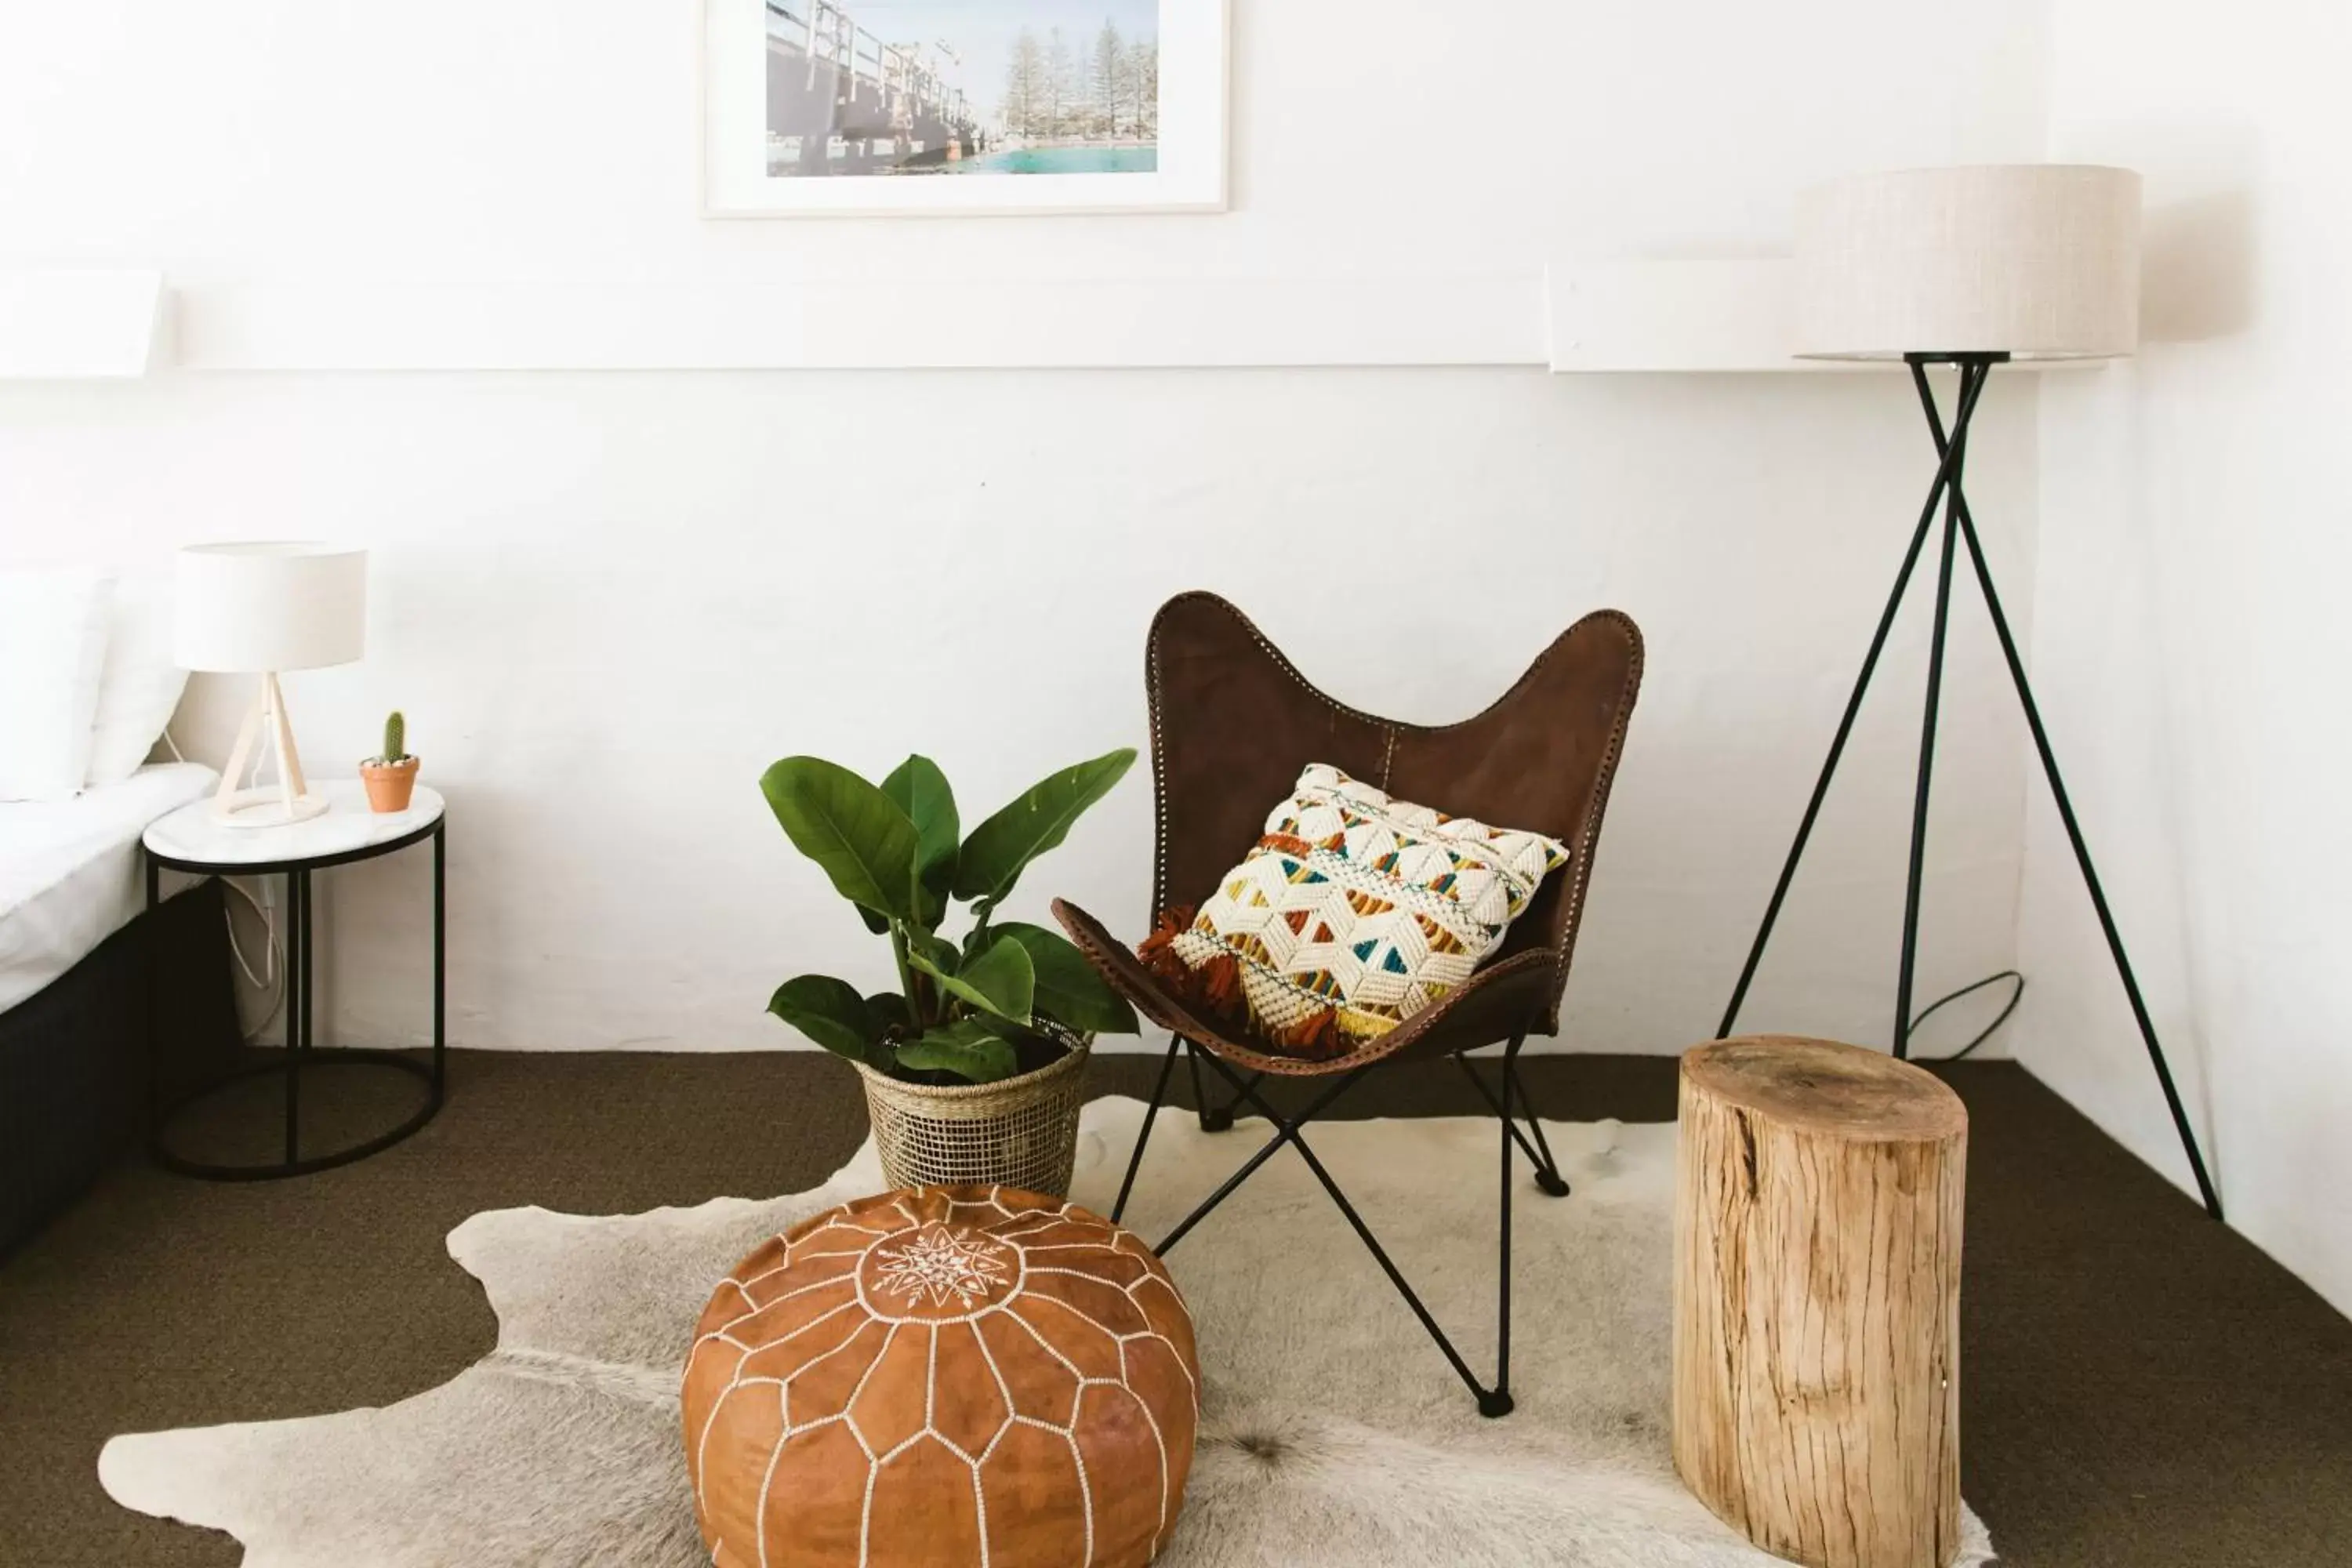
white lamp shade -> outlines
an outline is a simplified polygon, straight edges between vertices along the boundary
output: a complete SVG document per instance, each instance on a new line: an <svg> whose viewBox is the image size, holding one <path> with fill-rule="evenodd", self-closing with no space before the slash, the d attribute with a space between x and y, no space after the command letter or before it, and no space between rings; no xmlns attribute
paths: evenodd
<svg viewBox="0 0 2352 1568"><path fill-rule="evenodd" d="M2130 354L2137 346L2139 307L2140 178L2133 171L2098 166L2032 164L1922 169L1853 176L1814 187L1799 197L1795 222L1799 355L1816 358L1892 359L1908 353L2005 353L2015 358L2097 358Z"/></svg>
<svg viewBox="0 0 2352 1568"><path fill-rule="evenodd" d="M207 543L183 549L177 556L175 660L184 669L263 674L355 662L364 652L366 552L313 542Z"/></svg>

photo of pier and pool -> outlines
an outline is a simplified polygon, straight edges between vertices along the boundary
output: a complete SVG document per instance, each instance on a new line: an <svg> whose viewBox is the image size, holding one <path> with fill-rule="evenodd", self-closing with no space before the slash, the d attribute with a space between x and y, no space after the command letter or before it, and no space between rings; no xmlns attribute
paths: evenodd
<svg viewBox="0 0 2352 1568"><path fill-rule="evenodd" d="M1160 0L766 0L766 172L772 177L1153 174L1159 168Z"/></svg>

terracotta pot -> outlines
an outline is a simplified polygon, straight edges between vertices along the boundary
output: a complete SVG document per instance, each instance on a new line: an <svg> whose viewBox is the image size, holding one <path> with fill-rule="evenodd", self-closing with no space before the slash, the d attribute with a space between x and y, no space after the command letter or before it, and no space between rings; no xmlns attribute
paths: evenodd
<svg viewBox="0 0 2352 1568"><path fill-rule="evenodd" d="M412 755L395 763L362 763L360 771L372 812L381 814L399 813L408 809L418 770L418 759Z"/></svg>

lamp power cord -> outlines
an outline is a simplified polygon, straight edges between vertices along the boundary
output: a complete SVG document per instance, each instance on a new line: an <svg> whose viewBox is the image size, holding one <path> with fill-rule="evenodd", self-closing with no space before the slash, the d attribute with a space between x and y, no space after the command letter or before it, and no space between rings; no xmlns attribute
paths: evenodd
<svg viewBox="0 0 2352 1568"><path fill-rule="evenodd" d="M224 876L219 879L228 890L243 900L262 924L264 939L258 973L240 942L233 908L225 908L224 920L234 961L250 986L268 994L268 1008L255 1022L241 1030L245 1043L251 1044L274 1022L286 998L285 947L276 924L274 902L265 882L259 896L247 887L246 879ZM167 726L161 738L175 762L186 761ZM260 764L257 757L255 767L257 774Z"/></svg>
<svg viewBox="0 0 2352 1568"><path fill-rule="evenodd" d="M1919 1062L1952 1062L1963 1059L1979 1048L2010 1018L2021 1002L2028 983L2021 972L2007 968L1956 990L1936 1000L1914 1016L1903 1034L1906 1044L1928 1017L1948 1005L2004 981L2014 982L2006 1004L1982 1030L1958 1049L1942 1057L1909 1058Z"/></svg>

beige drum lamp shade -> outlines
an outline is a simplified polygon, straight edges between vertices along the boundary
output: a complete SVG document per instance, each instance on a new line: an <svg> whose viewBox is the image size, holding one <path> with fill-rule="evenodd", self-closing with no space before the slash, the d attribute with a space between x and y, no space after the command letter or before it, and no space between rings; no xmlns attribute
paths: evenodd
<svg viewBox="0 0 2352 1568"><path fill-rule="evenodd" d="M2004 353L2015 359L2077 359L2128 355L2137 346L2141 178L2133 171L2099 166L2030 164L1921 169L1859 175L1830 182L1801 194L1796 209L1797 352L1801 358L1894 359L1907 353Z"/></svg>
<svg viewBox="0 0 2352 1568"><path fill-rule="evenodd" d="M209 543L184 548L177 557L175 661L189 670L238 673L273 673L354 662L364 651L366 551L315 542Z"/></svg>
<svg viewBox="0 0 2352 1568"><path fill-rule="evenodd" d="M189 670L259 675L259 687L223 773L214 810L224 823L237 827L278 827L325 812L325 799L308 792L278 674L358 661L365 647L365 551L308 541L203 544L182 549L177 558L174 661ZM278 763L275 788L242 788L241 781L257 747Z"/></svg>

